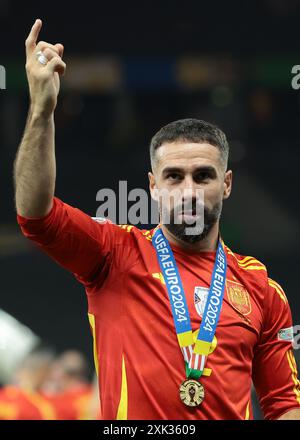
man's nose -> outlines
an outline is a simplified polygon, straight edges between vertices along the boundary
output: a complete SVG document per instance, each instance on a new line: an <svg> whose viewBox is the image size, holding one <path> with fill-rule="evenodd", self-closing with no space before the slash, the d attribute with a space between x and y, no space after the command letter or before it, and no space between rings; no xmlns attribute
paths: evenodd
<svg viewBox="0 0 300 440"><path fill-rule="evenodd" d="M197 185L194 180L192 176L188 175L185 178L183 183L184 183L183 189L188 192L190 197L195 197L196 195Z"/></svg>

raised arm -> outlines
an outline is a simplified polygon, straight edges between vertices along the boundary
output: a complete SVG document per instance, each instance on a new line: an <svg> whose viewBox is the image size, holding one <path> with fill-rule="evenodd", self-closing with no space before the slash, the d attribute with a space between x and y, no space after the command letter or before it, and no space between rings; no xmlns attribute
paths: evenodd
<svg viewBox="0 0 300 440"><path fill-rule="evenodd" d="M64 74L66 66L61 57L64 49L62 44L53 45L42 41L37 43L38 36L42 26L42 21L38 19L33 26L26 41L26 69L30 94L30 106L24 134L16 157L14 169L15 194L16 210L19 215L30 218L46 216L52 208L55 185L56 172L55 155L55 143L54 112L57 102L60 84L59 75ZM44 63L39 62L39 57Z"/></svg>
<svg viewBox="0 0 300 440"><path fill-rule="evenodd" d="M26 41L26 67L30 93L30 108L23 138L18 151L14 167L15 195L18 222L24 235L31 240L58 263L73 273L79 281L88 287L101 284L108 275L113 258L119 265L118 252L114 249L124 249L124 239L129 236L117 226L108 221L95 222L91 217L80 210L65 203L54 196L56 171L55 160L54 129L54 111L56 106L60 83L60 75L64 74L66 66L62 60L63 48L61 44L52 45L41 41L37 43L38 36L42 25L41 20L36 20Z"/></svg>

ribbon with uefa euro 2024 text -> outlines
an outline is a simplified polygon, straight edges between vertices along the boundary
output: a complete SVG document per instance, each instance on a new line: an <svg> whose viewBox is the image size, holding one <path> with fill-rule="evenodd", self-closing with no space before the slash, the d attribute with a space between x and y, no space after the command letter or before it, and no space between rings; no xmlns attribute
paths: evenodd
<svg viewBox="0 0 300 440"><path fill-rule="evenodd" d="M199 332L195 344L193 339L193 335L189 313L186 298L176 262L172 250L168 241L159 227L153 236L152 241L166 285L171 306L176 331L178 340L184 359L186 367L186 373L188 378L199 379L203 373L206 362L217 327L220 315L223 299L226 279L227 261L223 243L221 239L219 239L211 282Z"/></svg>

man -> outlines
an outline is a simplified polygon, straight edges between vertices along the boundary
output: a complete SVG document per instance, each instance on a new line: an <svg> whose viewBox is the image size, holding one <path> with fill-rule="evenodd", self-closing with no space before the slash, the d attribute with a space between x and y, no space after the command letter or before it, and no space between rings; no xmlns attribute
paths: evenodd
<svg viewBox="0 0 300 440"><path fill-rule="evenodd" d="M53 352L46 348L37 348L26 356L16 370L14 374L13 383L0 390L0 420L55 420L57 416L55 408L43 394L42 391L43 385L46 380L52 365L54 358Z"/></svg>
<svg viewBox="0 0 300 440"><path fill-rule="evenodd" d="M89 411L93 397L93 389L88 379L89 371L87 362L83 354L74 350L67 350L60 355L54 362L51 369L46 383L43 389L44 394L53 405L55 409L58 420L80 420L90 417Z"/></svg>
<svg viewBox="0 0 300 440"><path fill-rule="evenodd" d="M95 222L87 215L55 198L54 112L59 88L59 75L64 73L66 67L62 59L63 48L61 44L36 43L42 22L37 19L26 41L27 69L31 101L27 124L15 163L16 208L23 233L66 269L70 270L85 287L89 305L89 319L94 339L95 366L98 371L102 418L108 419L250 419L252 415L250 396L252 378L258 392L265 419L300 419L300 393L291 340L291 315L285 294L277 283L269 279L265 266L253 257L243 257L232 252L219 237L219 221L223 200L230 196L233 172L227 170L228 146L225 135L215 126L199 120L179 120L162 128L151 141L152 172L149 176L151 195L160 202L161 224L152 231L143 231L131 226L120 227L108 221ZM162 203L160 190L177 190L182 196L180 211L177 198L170 207ZM199 229L201 199L198 192L205 191L204 227ZM190 190L191 196L185 200L185 190ZM163 222L167 212L171 220Z"/></svg>

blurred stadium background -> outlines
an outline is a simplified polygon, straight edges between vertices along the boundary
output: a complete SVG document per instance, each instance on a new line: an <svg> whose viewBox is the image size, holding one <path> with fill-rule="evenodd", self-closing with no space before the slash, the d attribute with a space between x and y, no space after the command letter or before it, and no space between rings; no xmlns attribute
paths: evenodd
<svg viewBox="0 0 300 440"><path fill-rule="evenodd" d="M128 180L128 188L147 187L147 173L149 169L148 146L151 136L164 124L183 117L195 117L217 123L227 134L231 147L231 166L234 171L234 189L230 200L225 203L222 229L224 238L231 248L242 254L254 255L269 267L270 276L280 282L288 295L295 323L300 325L299 274L299 209L297 193L299 186L300 140L299 129L300 95L291 85L293 65L300 64L300 42L298 32L300 13L300 4L295 0L272 0L225 2L188 1L184 2L87 2L82 3L0 0L1 54L0 64L6 67L6 90L1 90L0 105L0 251L1 295L0 308L28 327L41 340L59 353L71 348L84 353L92 367L92 344L87 317L87 305L83 289L70 275L37 250L20 235L15 219L12 178L13 161L24 126L28 105L28 96L24 65L24 40L35 18L43 19L42 40L64 43L67 73L63 80L56 116L56 144L58 172L56 195L94 216L99 204L96 200L96 192L102 188L118 189L118 180ZM0 359L6 358L7 343L0 339Z"/></svg>

